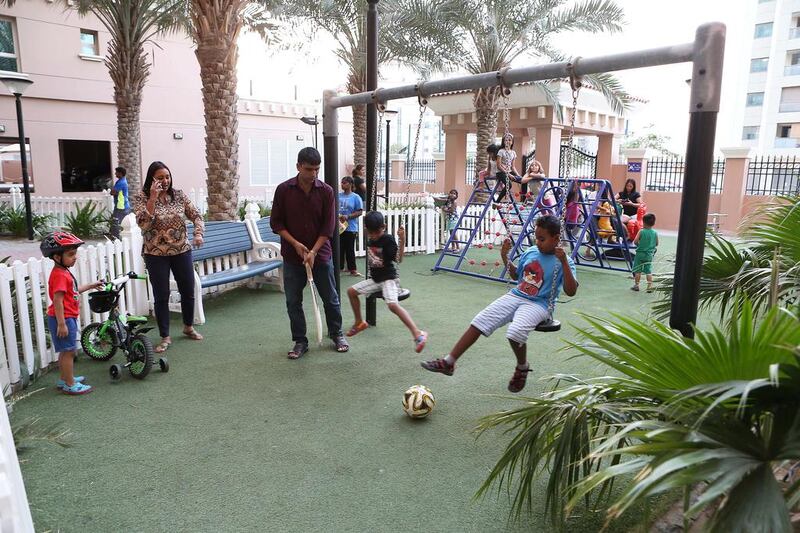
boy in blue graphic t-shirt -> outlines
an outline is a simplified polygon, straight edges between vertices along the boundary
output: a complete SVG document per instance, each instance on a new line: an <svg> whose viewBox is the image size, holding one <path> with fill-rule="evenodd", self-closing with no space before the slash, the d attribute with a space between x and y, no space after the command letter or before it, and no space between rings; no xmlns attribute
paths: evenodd
<svg viewBox="0 0 800 533"><path fill-rule="evenodd" d="M358 219L363 213L363 203L361 197L353 192L354 182L352 177L346 176L341 179L342 192L338 194L340 234L340 270L345 271L345 261L348 270L353 277L362 275L357 271L355 255L355 246L358 235Z"/></svg>
<svg viewBox="0 0 800 533"><path fill-rule="evenodd" d="M558 218L551 216L542 216L536 220L535 236L536 244L520 256L518 267L508 262L507 254L510 247L510 241L504 242L501 255L511 277L517 281L517 285L506 294L497 299L479 313L448 355L443 358L422 362L422 366L429 371L452 375L455 369L455 361L474 344L481 335L488 336L505 324L509 324L506 335L517 360L515 371L508 385L508 390L515 393L521 391L525 386L529 369L526 346L528 335L536 326L550 317L548 306L551 295L551 290L555 290L554 302L562 286L566 295L575 296L578 286L573 261L560 246L561 224ZM555 288L553 284L554 272L556 277Z"/></svg>

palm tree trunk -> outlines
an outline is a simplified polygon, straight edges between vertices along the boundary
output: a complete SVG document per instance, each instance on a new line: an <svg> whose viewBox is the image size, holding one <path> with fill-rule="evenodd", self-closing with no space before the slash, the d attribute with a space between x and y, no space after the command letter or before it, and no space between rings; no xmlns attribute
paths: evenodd
<svg viewBox="0 0 800 533"><path fill-rule="evenodd" d="M367 105L358 105L352 107L353 113L353 146L354 150L353 155L354 161L354 165L362 164L366 165L366 135ZM352 67L348 75L347 90L349 94L356 94L365 91L365 76Z"/></svg>
<svg viewBox="0 0 800 533"><path fill-rule="evenodd" d="M473 98L477 122L477 144L476 163L475 168L476 172L475 179L477 179L477 173L485 169L488 163L488 155L486 151L487 146L494 142L497 128L497 100L499 92L497 86L485 89L480 89L475 92Z"/></svg>
<svg viewBox="0 0 800 533"><path fill-rule="evenodd" d="M118 165L125 168L130 190L134 191L140 189L142 182L141 161L140 115L142 99L142 90L137 88L119 87L115 85L114 98L117 110L117 137L118 141L117 152Z"/></svg>
<svg viewBox="0 0 800 533"><path fill-rule="evenodd" d="M194 37L197 47L196 54L200 68L205 119L208 204L208 216L210 220L236 220L238 216L238 105L236 66L238 58L237 39L242 26L241 11L245 3L239 0L218 1L192 0Z"/></svg>

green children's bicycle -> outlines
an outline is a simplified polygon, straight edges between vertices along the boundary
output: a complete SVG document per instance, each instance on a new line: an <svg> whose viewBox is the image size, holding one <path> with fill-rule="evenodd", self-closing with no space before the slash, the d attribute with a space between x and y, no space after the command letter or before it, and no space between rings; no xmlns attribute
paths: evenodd
<svg viewBox="0 0 800 533"><path fill-rule="evenodd" d="M103 322L92 323L83 328L81 335L81 342L84 353L92 359L99 361L109 361L120 347L126 355L127 361L124 365L114 364L108 370L113 381L120 379L123 366L127 368L134 378L145 379L154 363L154 349L151 341L145 334L154 327L147 326L148 316L120 315L118 305L120 293L128 281L133 279L146 280L146 276L137 275L134 271L108 282L102 291L89 293L89 308L96 313L109 313L108 318ZM169 366L167 359L163 357L157 361L162 372L168 372Z"/></svg>

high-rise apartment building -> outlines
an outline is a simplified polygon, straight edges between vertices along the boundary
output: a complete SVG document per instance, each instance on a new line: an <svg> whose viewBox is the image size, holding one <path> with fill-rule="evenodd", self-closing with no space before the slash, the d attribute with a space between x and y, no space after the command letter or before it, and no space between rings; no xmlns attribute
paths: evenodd
<svg viewBox="0 0 800 533"><path fill-rule="evenodd" d="M748 72L744 102L743 128L741 133L742 145L755 148L760 154L787 155L797 154L800 147L800 0L741 0L757 4L750 7L752 44L749 55L746 59Z"/></svg>

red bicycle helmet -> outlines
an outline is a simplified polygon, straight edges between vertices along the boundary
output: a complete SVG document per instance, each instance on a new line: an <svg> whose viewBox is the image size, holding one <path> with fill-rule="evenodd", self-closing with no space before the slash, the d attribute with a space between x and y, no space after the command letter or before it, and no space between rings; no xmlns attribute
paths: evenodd
<svg viewBox="0 0 800 533"><path fill-rule="evenodd" d="M72 233L61 231L57 231L49 234L45 236L40 245L40 249L43 256L51 258L53 254L60 253L72 248L77 248L85 243L83 241Z"/></svg>

